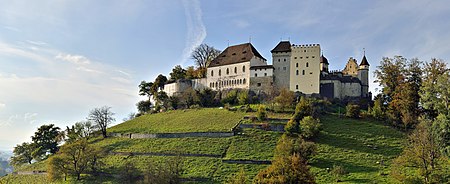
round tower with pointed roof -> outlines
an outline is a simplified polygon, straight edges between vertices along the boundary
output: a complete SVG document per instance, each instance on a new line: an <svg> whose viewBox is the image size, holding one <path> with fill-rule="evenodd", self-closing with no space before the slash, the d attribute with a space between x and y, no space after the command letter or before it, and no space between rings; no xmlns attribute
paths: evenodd
<svg viewBox="0 0 450 184"><path fill-rule="evenodd" d="M369 86L369 67L370 65L367 60L365 55L365 51L364 50L364 54L360 64L359 63L358 72L358 77L361 82L361 96L364 97L369 97L369 90L368 92Z"/></svg>

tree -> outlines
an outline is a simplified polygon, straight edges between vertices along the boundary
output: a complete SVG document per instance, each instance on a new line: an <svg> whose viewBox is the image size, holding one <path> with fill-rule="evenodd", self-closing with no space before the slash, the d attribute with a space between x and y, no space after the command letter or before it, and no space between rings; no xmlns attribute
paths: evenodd
<svg viewBox="0 0 450 184"><path fill-rule="evenodd" d="M180 65L176 65L172 70L172 72L170 74L170 80L177 81L175 80L184 79L186 78L186 70L181 67Z"/></svg>
<svg viewBox="0 0 450 184"><path fill-rule="evenodd" d="M441 101L439 98L439 92L440 88L438 86L438 79L449 69L446 69L446 64L444 61L433 58L430 63L425 63L424 71L424 75L421 88L419 93L420 95L420 102L426 111L427 118L432 119L438 116L438 108L434 105ZM446 89L448 88L443 88ZM443 110L445 109L440 109Z"/></svg>
<svg viewBox="0 0 450 184"><path fill-rule="evenodd" d="M265 106L261 105L259 105L257 112L257 118L259 121L263 121L267 119L267 114Z"/></svg>
<svg viewBox="0 0 450 184"><path fill-rule="evenodd" d="M249 103L249 92L247 90L243 90L239 92L238 95L238 104L240 105L244 105L248 103Z"/></svg>
<svg viewBox="0 0 450 184"><path fill-rule="evenodd" d="M447 116L443 114L439 114L437 118L435 120L432 125L432 130L438 145L443 155L450 157L450 118Z"/></svg>
<svg viewBox="0 0 450 184"><path fill-rule="evenodd" d="M152 91L152 86L155 84L151 82L142 81L138 87L139 87L139 95L143 96L147 96L150 100L150 98L154 93L154 91Z"/></svg>
<svg viewBox="0 0 450 184"><path fill-rule="evenodd" d="M89 139L92 135L94 132L95 127L94 127L90 121L82 121L74 124L71 128L67 126L66 129L66 141L69 142L73 142L81 138Z"/></svg>
<svg viewBox="0 0 450 184"><path fill-rule="evenodd" d="M102 155L102 151L88 144L87 139L81 139L75 142L64 144L54 159L49 162L47 166L49 169L55 171L48 173L49 178L53 178L58 179L58 175L63 174L67 175L67 173L74 176L79 180L81 179L81 174L85 173L88 169L97 167L99 157Z"/></svg>
<svg viewBox="0 0 450 184"><path fill-rule="evenodd" d="M64 155L65 156L59 155L55 155L51 157L50 156L47 166L47 178L51 181L56 181L61 179L63 174L64 178L64 181L68 180L67 179L68 173L69 175L70 169L69 169L71 162L70 164L69 159L71 159Z"/></svg>
<svg viewBox="0 0 450 184"><path fill-rule="evenodd" d="M43 125L35 132L34 136L31 137L33 142L36 146L36 148L33 154L35 155L35 159L45 159L47 155L47 153L54 154L59 150L58 144L63 140L64 133L59 131L61 129L53 124L48 124L50 125Z"/></svg>
<svg viewBox="0 0 450 184"><path fill-rule="evenodd" d="M200 102L199 96L198 96L196 91L190 87L185 90L179 95L180 104L184 106L185 108L189 108L193 105L201 103Z"/></svg>
<svg viewBox="0 0 450 184"><path fill-rule="evenodd" d="M206 44L201 44L192 52L191 57L194 61L195 64L200 70L202 72L201 77L205 77L206 75L206 70L203 69L205 69L209 66L210 62L220 54L220 51L211 46L210 46Z"/></svg>
<svg viewBox="0 0 450 184"><path fill-rule="evenodd" d="M157 92L157 93L155 97L156 104L156 108L162 108L166 111L169 106L169 97L166 92L162 91L161 91Z"/></svg>
<svg viewBox="0 0 450 184"><path fill-rule="evenodd" d="M346 107L346 116L352 118L359 118L360 114L360 109L359 105L353 104L348 104Z"/></svg>
<svg viewBox="0 0 450 184"><path fill-rule="evenodd" d="M294 92L291 91L285 88L282 88L279 96L275 97L275 103L276 103L280 106L281 110L282 111L283 111L287 108L292 107L293 103L294 105L295 96Z"/></svg>
<svg viewBox="0 0 450 184"><path fill-rule="evenodd" d="M404 181L409 180L413 178L419 179L426 183L443 183L437 175L442 168L441 166L446 162L441 155L439 150L438 143L435 139L433 133L431 129L431 122L428 120L423 120L416 128L411 134L408 138L409 143L400 156L394 160L393 174L396 178ZM409 172L406 170L414 170L417 172ZM419 176L413 175L418 172Z"/></svg>
<svg viewBox="0 0 450 184"><path fill-rule="evenodd" d="M235 175L231 176L228 182L226 183L231 184L246 184L247 182L246 176L245 172L243 168L242 169L241 167L240 172Z"/></svg>
<svg viewBox="0 0 450 184"><path fill-rule="evenodd" d="M314 137L319 133L322 128L321 127L320 121L315 119L311 116L306 116L300 121L301 133L302 137L303 137L306 139L310 139Z"/></svg>
<svg viewBox="0 0 450 184"><path fill-rule="evenodd" d="M188 66L185 72L186 74L186 79L194 79L201 78L201 76L199 76L199 72L201 71L195 69L193 66Z"/></svg>
<svg viewBox="0 0 450 184"><path fill-rule="evenodd" d="M278 143L275 152L275 158L270 166L264 170L260 171L256 177L253 183L315 183L314 176L310 171L307 160L315 153L315 147L313 143L307 142L296 136L292 137L285 134L281 138Z"/></svg>
<svg viewBox="0 0 450 184"><path fill-rule="evenodd" d="M103 106L105 107L96 108L90 111L90 113L88 117L88 120L93 122L95 126L97 126L100 130L101 131L104 138L108 137L107 136L107 128L111 123L115 121L115 120L113 117L114 113L111 111L111 107Z"/></svg>
<svg viewBox="0 0 450 184"><path fill-rule="evenodd" d="M152 108L153 107L151 102L149 101L151 100L141 100L143 101L139 101L136 105L139 112L139 114L145 114L149 112Z"/></svg>
<svg viewBox="0 0 450 184"><path fill-rule="evenodd" d="M26 163L31 164L33 159L33 152L36 148L36 145L33 143L27 143L25 142L20 145L16 145L16 147L14 147L13 154L13 155L11 158L11 165L15 166L16 167Z"/></svg>
<svg viewBox="0 0 450 184"><path fill-rule="evenodd" d="M158 91L159 90L164 89L164 85L167 83L168 79L164 75L160 74L161 75L158 75L154 82L152 86L152 90L151 91L154 96Z"/></svg>

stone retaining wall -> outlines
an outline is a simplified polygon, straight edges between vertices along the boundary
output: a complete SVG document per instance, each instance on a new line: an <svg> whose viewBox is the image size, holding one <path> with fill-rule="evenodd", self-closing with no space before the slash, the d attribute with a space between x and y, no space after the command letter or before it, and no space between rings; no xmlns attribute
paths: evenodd
<svg viewBox="0 0 450 184"><path fill-rule="evenodd" d="M269 131L284 132L284 129L285 125L279 124L240 124L239 128L253 128L265 130Z"/></svg>
<svg viewBox="0 0 450 184"><path fill-rule="evenodd" d="M136 139L161 138L176 138L197 137L209 137L213 138L226 137L230 137L235 135L235 133L233 132L189 132L187 133L156 133L150 134L130 133L110 133L108 134L112 137L118 137Z"/></svg>
<svg viewBox="0 0 450 184"><path fill-rule="evenodd" d="M146 152L112 152L110 153L114 155L131 156L169 156L173 156L192 157L206 157L217 158L221 158L222 156L223 155L205 154L200 154L182 153L178 154L174 153L164 153Z"/></svg>
<svg viewBox="0 0 450 184"><path fill-rule="evenodd" d="M271 161L267 160L230 160L226 159L228 160L222 160L223 163L240 164L252 164L263 165L267 165L271 164Z"/></svg>

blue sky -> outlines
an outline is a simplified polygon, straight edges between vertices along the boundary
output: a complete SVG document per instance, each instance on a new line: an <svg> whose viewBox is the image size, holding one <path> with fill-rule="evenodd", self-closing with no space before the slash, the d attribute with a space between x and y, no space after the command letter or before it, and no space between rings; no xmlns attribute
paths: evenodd
<svg viewBox="0 0 450 184"><path fill-rule="evenodd" d="M141 98L137 94L137 86L141 80L152 80L160 73L167 75L173 66L179 64L185 66L192 65L189 55L191 50L203 42L222 50L228 45L238 44L250 41L271 64L270 50L281 40L289 40L296 44L306 44L319 43L330 62L330 69L342 69L349 57L354 57L360 61L364 47L373 72L383 56L403 55L407 58L417 57L422 60L427 61L434 57L449 61L450 27L448 20L450 16L450 7L447 1L416 1L412 0L396 1L363 1L359 0L327 1L266 1L250 0L246 1L148 0L100 0L96 1L84 0L65 0L15 1L0 0L0 150L11 149L16 144L26 141L30 141L30 137L39 125L51 123L64 127L85 119L90 109L106 105L111 106L118 123L128 114L136 111L135 104ZM375 91L378 87L372 83L370 90Z"/></svg>

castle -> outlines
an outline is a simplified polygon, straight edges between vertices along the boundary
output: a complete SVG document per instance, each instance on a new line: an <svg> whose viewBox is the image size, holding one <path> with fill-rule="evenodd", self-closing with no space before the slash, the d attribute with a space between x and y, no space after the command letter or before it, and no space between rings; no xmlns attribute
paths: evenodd
<svg viewBox="0 0 450 184"><path fill-rule="evenodd" d="M164 90L169 96L181 92L190 87L197 89L209 88L215 90L240 89L247 89L259 93L269 93L274 89L280 89L285 88L295 92L300 92L306 95L320 95L321 97L342 99L347 98L370 98L372 94L368 91L368 87L369 64L364 54L360 64L358 66L356 59L351 57L342 71L329 71L329 62L321 53L320 45L316 44L298 45L292 44L288 41L281 41L271 50L272 56L272 65L268 65L266 60L256 49L251 43L229 46L214 59L207 68L206 78L190 80L179 81L165 85Z"/></svg>

